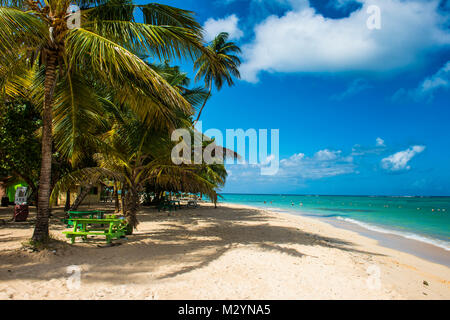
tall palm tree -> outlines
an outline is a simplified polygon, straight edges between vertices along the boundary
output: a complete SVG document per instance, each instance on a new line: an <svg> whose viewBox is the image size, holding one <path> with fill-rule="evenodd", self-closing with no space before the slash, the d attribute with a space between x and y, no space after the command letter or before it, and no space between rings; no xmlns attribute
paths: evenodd
<svg viewBox="0 0 450 320"><path fill-rule="evenodd" d="M197 81L203 78L208 89L208 93L198 113L195 123L199 120L206 103L211 95L213 82L218 91L220 90L225 82L230 86L234 85L232 76L240 79L240 73L238 68L242 62L236 54L242 53L240 49L234 42L228 42L229 34L225 32L221 32L206 48L209 54L202 54L195 62L194 67L198 70L195 78ZM214 63L211 63L211 54L215 57Z"/></svg>
<svg viewBox="0 0 450 320"><path fill-rule="evenodd" d="M171 86L142 60L137 55L144 52L157 59L169 59L173 57L191 57L201 49L201 29L190 12L160 4L136 5L130 0L0 0L0 68L2 73L13 75L25 65L39 64L43 89L42 100L42 156L38 200L38 210L36 224L32 239L36 241L45 241L48 237L49 202L51 186L53 127L53 117L55 93L60 82L67 86L65 105L75 109L90 103L87 99L78 99L79 90L73 90L77 78L82 74L90 76L92 80L112 88L117 97L142 116L163 123L170 123L175 109L190 110L190 104ZM77 4L81 9L81 27L70 29L68 23L71 2ZM135 22L134 13L136 9L141 11L144 23Z"/></svg>

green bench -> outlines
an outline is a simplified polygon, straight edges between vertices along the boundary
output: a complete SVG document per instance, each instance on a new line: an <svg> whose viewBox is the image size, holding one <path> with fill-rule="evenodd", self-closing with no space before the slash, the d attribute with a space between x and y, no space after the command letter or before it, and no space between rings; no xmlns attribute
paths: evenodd
<svg viewBox="0 0 450 320"><path fill-rule="evenodd" d="M171 199L170 204L176 208L174 209L181 209L181 204L179 200L172 200Z"/></svg>
<svg viewBox="0 0 450 320"><path fill-rule="evenodd" d="M178 209L176 208L181 209L181 206L180 201L176 200L173 200L169 201L165 201L161 202L158 206L158 211L161 211L167 209L171 212L172 210L176 211Z"/></svg>
<svg viewBox="0 0 450 320"><path fill-rule="evenodd" d="M125 220L119 219L97 219L75 218L67 219L72 222L73 227L73 231L64 231L63 234L65 234L67 238L70 238L72 245L75 241L76 237L81 237L83 241L87 240L88 236L106 236L106 241L109 245L112 239L118 239L126 235L127 224ZM102 228L105 224L107 228ZM94 225L99 225L98 227L94 227Z"/></svg>
<svg viewBox="0 0 450 320"><path fill-rule="evenodd" d="M63 223L67 224L67 227L72 227L73 225L71 219L78 218L100 219L104 219L105 211L97 210L93 210L89 211L69 211L67 212L68 216L68 218L62 219Z"/></svg>

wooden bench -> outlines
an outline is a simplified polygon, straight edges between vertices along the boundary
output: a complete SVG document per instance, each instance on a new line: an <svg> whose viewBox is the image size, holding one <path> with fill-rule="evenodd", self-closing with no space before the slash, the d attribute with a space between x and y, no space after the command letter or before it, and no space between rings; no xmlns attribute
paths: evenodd
<svg viewBox="0 0 450 320"><path fill-rule="evenodd" d="M67 238L70 238L72 245L75 241L76 237L81 237L83 241L87 240L87 237L91 235L94 236L105 236L107 244L111 243L111 239L118 239L123 236L125 236L127 224L126 225L125 220L119 219L95 219L77 218L67 219L72 222L73 226L73 231L64 231L63 234L65 234ZM101 227L103 225L108 225L107 229ZM99 225L101 226L96 228L91 225Z"/></svg>

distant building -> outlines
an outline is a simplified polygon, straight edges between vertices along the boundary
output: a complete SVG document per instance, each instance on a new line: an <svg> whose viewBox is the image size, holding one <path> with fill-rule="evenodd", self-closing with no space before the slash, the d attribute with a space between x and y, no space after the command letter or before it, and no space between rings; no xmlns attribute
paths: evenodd
<svg viewBox="0 0 450 320"><path fill-rule="evenodd" d="M91 189L88 195L84 199L81 204L82 205L94 206L105 202L112 202L113 192L113 188L105 184L99 183ZM70 203L73 204L78 195L81 193L81 186L74 186L70 191ZM66 202L66 192L61 192L58 197L55 205L60 206L64 206Z"/></svg>

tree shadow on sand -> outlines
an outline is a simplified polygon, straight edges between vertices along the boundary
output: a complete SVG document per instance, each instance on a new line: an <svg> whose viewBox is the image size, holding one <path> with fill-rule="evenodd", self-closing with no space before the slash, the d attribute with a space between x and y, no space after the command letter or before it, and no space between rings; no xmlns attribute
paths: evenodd
<svg viewBox="0 0 450 320"><path fill-rule="evenodd" d="M66 243L59 243L56 255L49 256L40 263L33 263L29 258L19 265L11 265L12 261L11 253L0 252L0 281L6 281L10 279L34 279L47 280L67 277L66 267L70 265L84 265L91 282L108 282L114 284L120 284L138 281L144 275L155 280L172 278L205 267L225 254L232 248L250 246L255 246L267 251L273 251L299 258L306 255L293 248L284 247L289 245L318 246L332 248L349 252L373 255L377 254L356 249L353 243L334 238L320 236L316 234L305 232L295 227L269 225L267 216L257 210L247 209L227 209L227 214L214 215L215 211L212 207L201 207L195 210L180 210L170 216L165 213L157 213L156 210L143 209L139 217L141 222L151 221L159 223L154 230L137 231L127 239L120 241L121 245L108 248L97 248L97 243L87 244L78 243L72 246ZM15 269L5 275L5 269ZM162 272L160 266L169 266ZM97 238L101 244L101 239Z"/></svg>

